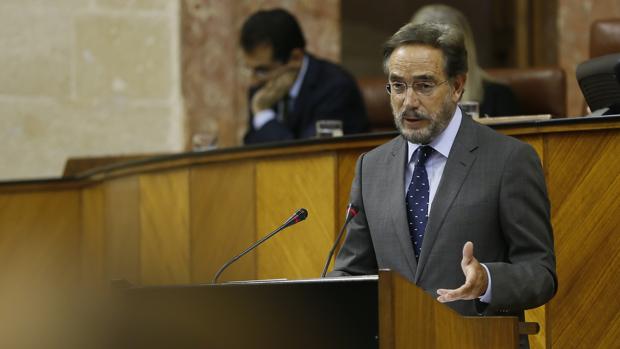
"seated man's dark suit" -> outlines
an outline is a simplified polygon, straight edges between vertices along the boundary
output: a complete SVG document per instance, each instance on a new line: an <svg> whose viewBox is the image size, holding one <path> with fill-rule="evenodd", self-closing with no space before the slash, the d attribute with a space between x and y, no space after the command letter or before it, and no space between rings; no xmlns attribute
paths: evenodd
<svg viewBox="0 0 620 349"><path fill-rule="evenodd" d="M314 137L315 133L315 124L317 120L326 119L335 119L343 121L343 134L366 132L368 128L368 120L362 96L353 77L338 65L308 55L308 67L298 95L282 121L274 120L269 121L258 130L254 128L250 111L249 127L243 141L247 144ZM251 90L249 100L251 100L255 90ZM272 108L278 113L277 105Z"/></svg>
<svg viewBox="0 0 620 349"><path fill-rule="evenodd" d="M350 197L351 203L359 208L359 214L352 220L346 240L337 258L334 271L330 276L372 274L383 268L392 269L418 285L434 297L438 288L456 289L464 284L465 278L460 266L464 244L468 241L474 242L474 256L488 268L491 279L491 303L485 308L477 301L454 301L446 304L463 315L516 315L523 318L523 310L539 306L551 299L557 288L552 230L550 223L550 210L542 167L536 152L529 145L480 125L467 116L463 116L461 124L449 154L431 209L419 260L415 258L409 233L404 194L405 167L407 162L407 141L401 136L359 157Z"/></svg>

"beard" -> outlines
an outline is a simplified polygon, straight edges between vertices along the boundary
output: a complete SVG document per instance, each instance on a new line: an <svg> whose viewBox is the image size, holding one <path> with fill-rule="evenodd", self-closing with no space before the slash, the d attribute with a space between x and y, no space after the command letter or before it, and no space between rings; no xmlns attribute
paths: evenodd
<svg viewBox="0 0 620 349"><path fill-rule="evenodd" d="M442 104L440 109L435 113L426 114L420 111L410 109L397 112L393 110L395 125L401 134L407 141L418 144L428 144L434 140L448 125L452 117L454 111L453 107L454 107L449 95L447 95ZM425 127L419 129L407 128L404 125L404 117L413 117L422 120L426 120L430 123Z"/></svg>

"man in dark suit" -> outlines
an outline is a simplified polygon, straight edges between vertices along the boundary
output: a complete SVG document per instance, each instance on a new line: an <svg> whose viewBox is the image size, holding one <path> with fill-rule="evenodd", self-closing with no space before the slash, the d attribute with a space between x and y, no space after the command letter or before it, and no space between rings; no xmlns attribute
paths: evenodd
<svg viewBox="0 0 620 349"><path fill-rule="evenodd" d="M259 11L248 18L242 27L241 40L246 64L252 71L252 87L249 92L249 104L250 114L248 131L243 139L245 144L314 137L317 120L341 120L344 134L364 132L368 127L367 116L362 97L353 77L338 65L317 58L305 52L305 40L299 24L291 14L281 9L264 11Z"/></svg>
<svg viewBox="0 0 620 349"><path fill-rule="evenodd" d="M331 276L369 274L376 274L379 268L389 268L401 274L463 315L516 315L523 318L523 310L539 306L549 301L556 291L557 283L549 203L541 164L535 151L528 145L476 123L457 107L466 78L467 61L461 33L447 26L438 24L408 24L399 30L385 45L384 65L389 81L387 86L396 123L401 135L359 158L350 196L351 203L359 208L359 214L352 220L346 240L338 256Z"/></svg>

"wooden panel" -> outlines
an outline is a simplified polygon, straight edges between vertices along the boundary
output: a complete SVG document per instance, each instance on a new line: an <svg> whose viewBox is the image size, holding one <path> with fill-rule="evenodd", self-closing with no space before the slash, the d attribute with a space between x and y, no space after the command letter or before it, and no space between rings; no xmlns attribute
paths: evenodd
<svg viewBox="0 0 620 349"><path fill-rule="evenodd" d="M341 138L328 139L322 142L312 143L283 143L273 147L243 147L224 149L214 152L175 154L168 156L155 157L147 160L113 164L108 167L90 170L84 173L79 173L78 176L85 176L91 179L102 180L142 173L175 169L192 166L235 161L241 162L283 156L293 156L310 155L323 152L358 149L369 149L380 145L390 140L396 134L374 134L360 135L359 138L348 139L344 142ZM538 128L525 128L519 130L519 133L535 133ZM0 191L4 189L0 185Z"/></svg>
<svg viewBox="0 0 620 349"><path fill-rule="evenodd" d="M539 333L535 335L531 335L528 337L531 349L540 349L547 348L546 343L547 339L546 332L547 334L546 327L548 323L545 316L545 306L543 306L533 309L525 311L525 316L527 321L535 322L539 324L541 329ZM534 135L527 135L516 137L519 139L531 145L535 150L544 166L545 152L543 136L539 133Z"/></svg>
<svg viewBox="0 0 620 349"><path fill-rule="evenodd" d="M349 203L350 188L355 175L355 168L357 160L363 151L359 150L344 151L338 153L338 181L337 192L338 204L336 208L336 216L338 219L338 224L339 228L344 222L345 214L345 209Z"/></svg>
<svg viewBox="0 0 620 349"><path fill-rule="evenodd" d="M181 280L208 282L221 263L276 227L298 207L307 207L310 212L309 220L282 233L243 259L224 275L224 280L281 277L293 278L317 276L335 233L342 221L357 155L371 147L388 141L393 135L301 143L278 147L260 147L170 156L97 172L81 180L58 180L0 183L0 281L16 275L27 278L39 274L54 276L62 264L62 276L71 279L80 272L87 277L100 274L101 278L127 278L134 282L161 275L182 275ZM542 158L550 194L558 264L559 290L553 301L545 307L527 313L528 319L540 319L544 313L543 332L532 339L533 347L552 344L556 347L620 347L620 307L618 298L620 267L619 217L620 183L619 151L620 123L614 119L588 119L572 124L538 125L504 127L500 132L516 136L532 144ZM169 213L180 209L190 215L189 233L191 273L165 270L168 259L187 258L187 249L177 235L162 234L159 227L176 232L179 216L168 217ZM183 208L178 189L165 171L190 169L189 208ZM75 261L80 229L84 231L82 241L83 264ZM140 182L134 173L145 176ZM150 233L142 237L141 228ZM183 251L172 258L173 251ZM141 263L146 264L141 276ZM170 235L172 245L166 247Z"/></svg>
<svg viewBox="0 0 620 349"><path fill-rule="evenodd" d="M142 284L177 284L190 282L190 243L189 220L189 195L188 184L189 170L178 171L143 175L139 177L140 189L140 219L141 233L140 240L141 280Z"/></svg>
<svg viewBox="0 0 620 349"><path fill-rule="evenodd" d="M531 145L537 153L542 163L543 161L544 163L544 149L543 136L539 134L540 135L531 135L515 137Z"/></svg>
<svg viewBox="0 0 620 349"><path fill-rule="evenodd" d="M81 213L82 234L81 243L81 262L82 267L81 276L82 281L87 284L97 284L107 282L106 265L106 257L104 207L105 209L103 185L95 185L82 190L81 195L82 208Z"/></svg>
<svg viewBox="0 0 620 349"><path fill-rule="evenodd" d="M126 177L106 182L104 186L105 219L106 251L107 270L109 279L124 279L136 284L140 284L140 222L139 199L139 189L137 177Z"/></svg>
<svg viewBox="0 0 620 349"><path fill-rule="evenodd" d="M134 154L132 155L102 156L92 157L94 156L69 158L66 162L62 177L70 177L82 175L94 169L135 160L150 158L160 154Z"/></svg>
<svg viewBox="0 0 620 349"><path fill-rule="evenodd" d="M344 223L346 215L346 208L349 203L350 189L355 173L355 168L357 160L363 151L371 150L369 149L350 150L344 151L338 153L338 184L336 190L337 204L335 208L335 215L337 223L337 228L334 232L334 236L332 240L336 239L339 230ZM333 268L333 263L344 241L345 235L343 235L330 262L330 265L328 271Z"/></svg>
<svg viewBox="0 0 620 349"><path fill-rule="evenodd" d="M620 291L620 235L617 230L620 225L620 137L619 130L610 130L552 136L547 141L548 150L546 162L551 178L548 183L552 209L552 219L554 227L559 287L558 293L549 305L549 318L552 324L553 346L559 348L572 347L603 348L620 346L620 303L618 295Z"/></svg>
<svg viewBox="0 0 620 349"><path fill-rule="evenodd" d="M278 159L258 162L256 167L257 209L257 231L260 237L275 229L297 209L303 207L310 213L307 220L282 232L260 247L257 252L258 263L257 267L258 278L286 278L293 279L318 277L322 270L322 265L331 246L336 226L335 210L336 199L335 195L336 177L336 154L320 155Z"/></svg>
<svg viewBox="0 0 620 349"><path fill-rule="evenodd" d="M255 239L255 191L254 164L250 162L228 162L193 168L190 177L191 196L192 270L193 282L202 283L210 282L218 269L229 259L247 248ZM251 253L236 262L222 274L220 281L256 279L256 253Z"/></svg>
<svg viewBox="0 0 620 349"><path fill-rule="evenodd" d="M540 332L534 335L529 335L528 338L530 345L530 349L547 348L551 347L546 343L551 339L547 336L549 321L547 321L547 317L546 310L548 306L544 305L539 307L525 311L525 320L528 322L534 322L540 325Z"/></svg>
<svg viewBox="0 0 620 349"><path fill-rule="evenodd" d="M60 284L77 282L79 275L79 202L79 190L68 191L50 191L4 194L0 194L0 283L8 282L11 287L17 284L29 285L34 282Z"/></svg>
<svg viewBox="0 0 620 349"><path fill-rule="evenodd" d="M354 150L352 151L364 151L387 142L394 137L396 133L379 133L362 135L345 139L336 138L317 142L284 143L273 147L245 147L234 148L213 152L176 154L165 156L160 156L140 161L129 162L93 170L78 174L92 180L107 180L122 176L128 176L134 174L183 168L211 163L252 161L258 159L263 159L281 156L296 156L316 154L322 152ZM493 127L500 133L515 136L581 131L585 133L599 129L620 129L620 122L612 117L607 117L603 119L594 118L588 119L566 119L570 122L551 124L542 124L538 123L515 125L498 125ZM10 185L0 183L0 191L16 190ZM80 181L70 181L63 184L74 186ZM37 190L41 185L34 183L29 187ZM54 188L63 187L61 183L53 184ZM27 184L19 185L19 190L26 188ZM590 122L583 122L583 120L593 120Z"/></svg>
<svg viewBox="0 0 620 349"><path fill-rule="evenodd" d="M380 349L411 348L518 348L518 342L517 317L462 317L445 305L440 303L421 289L405 280L401 275L388 271L379 271L379 310L381 322L379 323Z"/></svg>

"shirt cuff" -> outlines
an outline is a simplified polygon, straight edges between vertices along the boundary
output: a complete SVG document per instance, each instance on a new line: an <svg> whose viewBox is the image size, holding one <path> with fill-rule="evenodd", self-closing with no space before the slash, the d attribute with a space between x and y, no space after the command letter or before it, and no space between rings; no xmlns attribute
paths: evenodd
<svg viewBox="0 0 620 349"><path fill-rule="evenodd" d="M254 114L252 122L255 129L258 130L262 128L265 124L274 119L275 119L276 115L274 111L270 109L266 109L268 110L263 110L258 112Z"/></svg>
<svg viewBox="0 0 620 349"><path fill-rule="evenodd" d="M487 288L484 294L478 298L480 301L486 303L491 303L492 296L491 287L492 283L491 276L489 270L485 264L481 264L484 268L487 274L487 278L488 282Z"/></svg>

